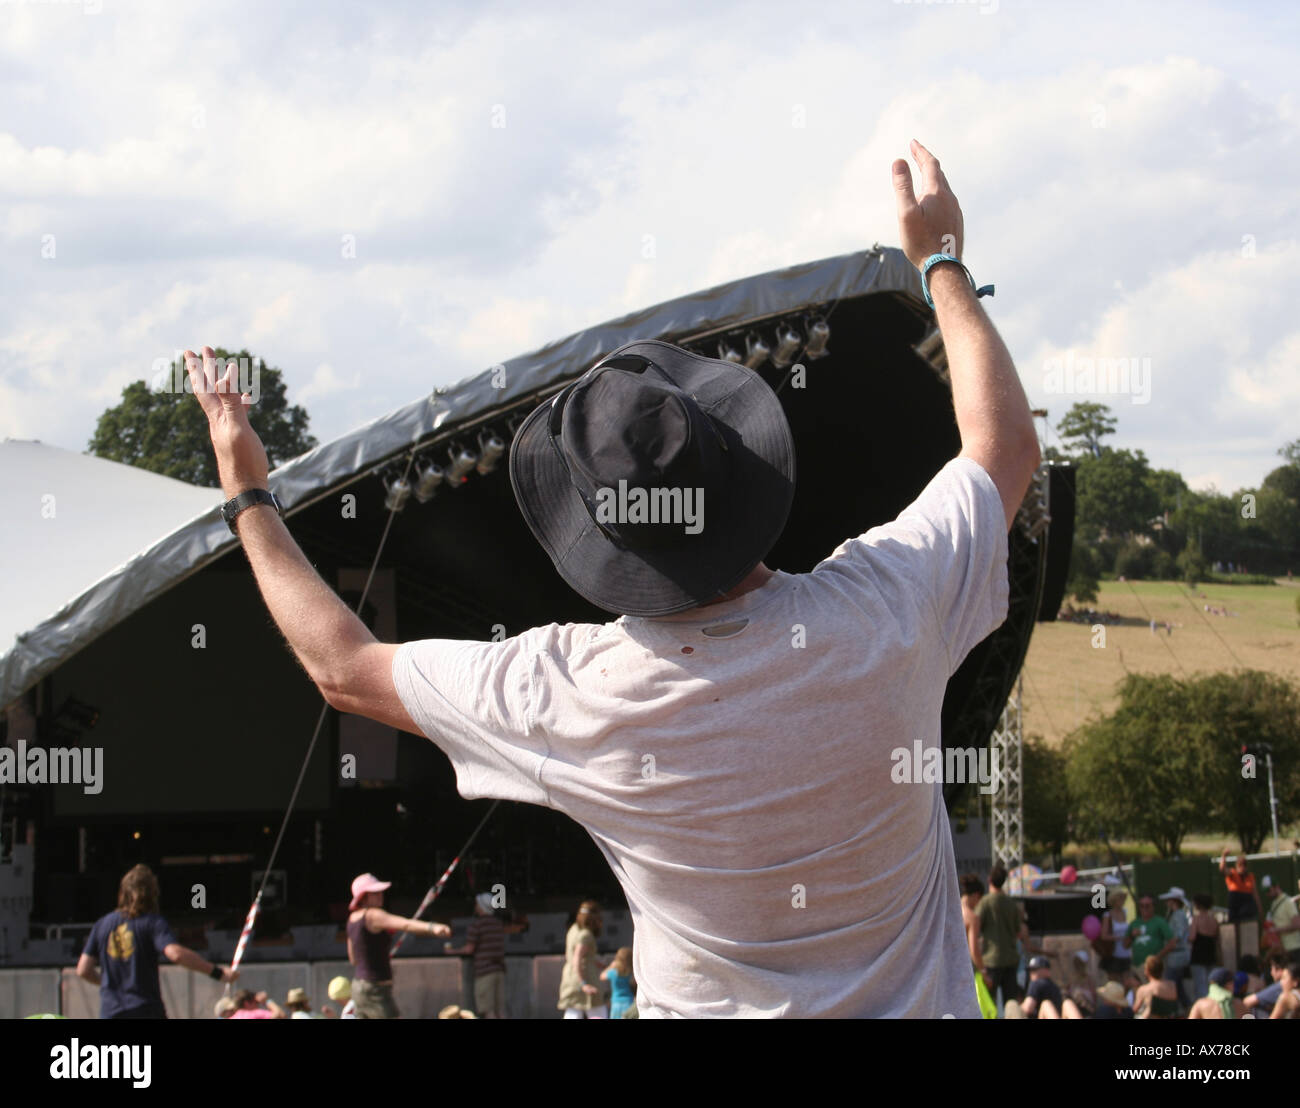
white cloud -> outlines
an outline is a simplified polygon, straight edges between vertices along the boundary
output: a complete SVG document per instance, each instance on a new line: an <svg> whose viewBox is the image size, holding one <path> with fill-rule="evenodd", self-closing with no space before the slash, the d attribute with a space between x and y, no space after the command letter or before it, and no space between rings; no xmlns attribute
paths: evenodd
<svg viewBox="0 0 1300 1108"><path fill-rule="evenodd" d="M967 213L968 258L977 280L999 286L990 307L1032 391L1045 359L1067 353L1133 351L1152 358L1151 403L1120 410L1120 440L1228 485L1256 483L1273 464L1296 400L1295 272L1281 251L1295 238L1289 185L1300 173L1294 94L1295 16L1180 7L1091 4L1086 11L1003 1L987 16L975 5L832 4L796 16L778 2L596 13L581 6L323 8L243 2L223 10L172 4L108 5L96 16L75 5L8 5L0 39L0 317L4 431L81 448L99 412L160 355L205 342L250 349L286 371L291 401L310 400L314 432L323 440L427 391L589 325L723 280L897 239L888 165L917 136L938 152ZM57 235L58 260L41 260L41 235ZM1255 235L1256 257L1241 258L1242 236ZM355 235L355 259L343 256L342 235Z"/></svg>

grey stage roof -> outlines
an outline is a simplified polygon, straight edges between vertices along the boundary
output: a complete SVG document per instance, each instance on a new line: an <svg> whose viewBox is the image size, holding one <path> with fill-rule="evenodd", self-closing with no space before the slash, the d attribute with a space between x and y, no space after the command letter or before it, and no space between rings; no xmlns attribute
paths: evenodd
<svg viewBox="0 0 1300 1108"><path fill-rule="evenodd" d="M918 273L898 249L878 248L798 265L703 290L588 328L533 352L504 362L505 388L497 388L502 374L491 369L414 401L285 464L271 474L271 486L289 514L374 469L443 430L517 406L527 398L545 396L620 345L642 337L683 340L850 297L894 291L922 300ZM58 576L44 547L5 540L5 613L0 630L6 653L0 658L0 705L7 704L115 624L229 550L236 542L219 515L221 494L146 474L124 467L96 471L98 484L108 475L109 495L126 508L95 517L95 529L80 540L84 555L73 572ZM8 522L31 508L15 501L32 495L30 481L17 478L18 450L0 450L0 510ZM148 508L164 485L170 484L160 511ZM60 451L103 467L116 464ZM9 593L24 596L26 606L9 604ZM128 487L146 492L145 496L125 497Z"/></svg>

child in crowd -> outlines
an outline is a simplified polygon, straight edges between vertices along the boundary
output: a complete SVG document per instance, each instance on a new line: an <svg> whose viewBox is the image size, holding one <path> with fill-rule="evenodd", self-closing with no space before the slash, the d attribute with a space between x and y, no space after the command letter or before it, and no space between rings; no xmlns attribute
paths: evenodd
<svg viewBox="0 0 1300 1108"><path fill-rule="evenodd" d="M611 984L610 1018L615 1019L623 1018L625 1012L635 1004L634 992L635 984L632 971L632 949L628 947L620 947L609 967L602 972L601 976Z"/></svg>

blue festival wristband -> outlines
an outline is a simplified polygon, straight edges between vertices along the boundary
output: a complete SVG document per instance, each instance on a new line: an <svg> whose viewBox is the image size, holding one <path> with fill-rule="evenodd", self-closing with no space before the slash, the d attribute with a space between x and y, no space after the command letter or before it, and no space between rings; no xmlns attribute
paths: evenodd
<svg viewBox="0 0 1300 1108"><path fill-rule="evenodd" d="M967 269L957 258L947 254L937 253L928 257L921 266L921 277L924 297L928 306L933 310L935 306L929 291L927 275L929 270L935 265L946 262L956 264L962 269L976 294L977 298L994 295L995 289L994 285L976 287L974 280Z"/></svg>

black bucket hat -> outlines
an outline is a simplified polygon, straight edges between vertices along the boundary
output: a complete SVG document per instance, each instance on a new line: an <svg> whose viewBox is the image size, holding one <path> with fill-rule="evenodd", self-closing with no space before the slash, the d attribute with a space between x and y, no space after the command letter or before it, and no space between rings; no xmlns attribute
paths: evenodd
<svg viewBox="0 0 1300 1108"><path fill-rule="evenodd" d="M771 549L785 526L794 495L795 467L793 437L778 398L758 374L732 362L697 355L660 340L641 340L619 348L529 415L514 437L509 464L511 483L525 521L568 584L602 610L640 616L667 616L716 599L740 583Z"/></svg>

